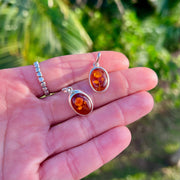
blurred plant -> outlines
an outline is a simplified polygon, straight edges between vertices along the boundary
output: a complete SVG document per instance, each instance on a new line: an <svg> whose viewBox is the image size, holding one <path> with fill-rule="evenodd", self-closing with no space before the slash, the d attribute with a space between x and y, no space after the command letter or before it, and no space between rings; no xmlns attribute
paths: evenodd
<svg viewBox="0 0 180 180"><path fill-rule="evenodd" d="M79 21L77 15L73 11L69 9L67 1L51 0L46 1L40 0L36 1L36 0L27 1L21 0L5 0L0 2L0 50L0 62L1 68L8 67L17 66L20 62L24 61L23 65L24 64L29 64L33 61L38 58L40 60L56 56L65 54L82 53L86 52L91 49L92 42L85 30Z"/></svg>

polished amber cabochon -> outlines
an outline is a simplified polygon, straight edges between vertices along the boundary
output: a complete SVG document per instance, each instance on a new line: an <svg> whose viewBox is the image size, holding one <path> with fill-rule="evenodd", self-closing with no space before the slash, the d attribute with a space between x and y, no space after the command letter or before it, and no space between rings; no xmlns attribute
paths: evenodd
<svg viewBox="0 0 180 180"><path fill-rule="evenodd" d="M100 67L96 67L92 69L90 73L90 77L89 78L90 84L93 90L97 91L101 92L99 91L104 91L108 88L109 84L109 76L107 72L104 68Z"/></svg>
<svg viewBox="0 0 180 180"><path fill-rule="evenodd" d="M91 100L89 96L84 93L80 92L78 92L76 93L70 97L70 100L71 106L75 112L81 115L85 115L89 114L92 110L93 109L93 105Z"/></svg>

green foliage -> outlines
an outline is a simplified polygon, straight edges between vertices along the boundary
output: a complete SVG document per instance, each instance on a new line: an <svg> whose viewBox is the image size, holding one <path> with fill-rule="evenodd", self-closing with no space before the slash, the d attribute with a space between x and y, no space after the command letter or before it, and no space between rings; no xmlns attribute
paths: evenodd
<svg viewBox="0 0 180 180"><path fill-rule="evenodd" d="M45 1L41 0L37 1L33 0L29 1L20 0L14 1L7 0L0 2L0 49L4 47L4 50L0 52L1 61L5 61L3 56L9 55L7 62L7 67L13 67L13 61L19 62L17 61L21 60L23 64L31 64L34 60L38 58L40 60L48 58L65 54L82 53L86 52L91 49L92 42L85 30L79 21L77 15L73 11L69 9L68 5L63 1L54 0ZM2 69L6 66L1 66ZM12 50L12 44L14 47ZM13 58L14 55L17 58Z"/></svg>

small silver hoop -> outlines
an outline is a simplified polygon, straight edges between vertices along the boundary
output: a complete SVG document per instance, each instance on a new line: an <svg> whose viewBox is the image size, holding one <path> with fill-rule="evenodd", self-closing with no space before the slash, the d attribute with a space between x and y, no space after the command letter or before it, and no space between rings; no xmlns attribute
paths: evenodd
<svg viewBox="0 0 180 180"><path fill-rule="evenodd" d="M35 63L34 61L34 66L38 80L41 86L42 90L43 91L45 96L48 96L50 93L47 87L46 83L42 74L40 70L40 66L38 61L36 61Z"/></svg>

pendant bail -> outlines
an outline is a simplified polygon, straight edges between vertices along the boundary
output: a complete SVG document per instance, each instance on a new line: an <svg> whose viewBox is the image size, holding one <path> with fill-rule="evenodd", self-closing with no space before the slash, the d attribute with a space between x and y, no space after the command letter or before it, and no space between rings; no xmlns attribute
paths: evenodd
<svg viewBox="0 0 180 180"><path fill-rule="evenodd" d="M101 55L101 53L99 51L96 59L96 62L92 65L95 67L99 67L99 62Z"/></svg>
<svg viewBox="0 0 180 180"><path fill-rule="evenodd" d="M73 90L73 88L71 87L66 87L68 88L63 88L62 91L66 93L72 94Z"/></svg>

